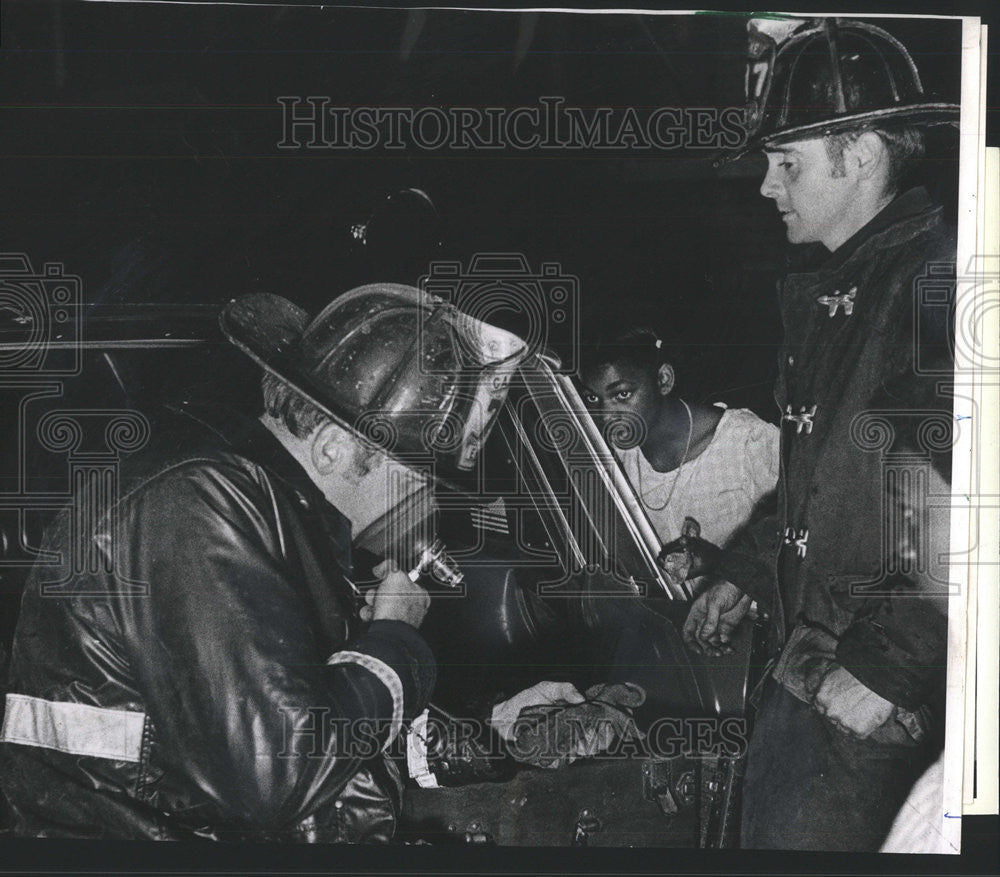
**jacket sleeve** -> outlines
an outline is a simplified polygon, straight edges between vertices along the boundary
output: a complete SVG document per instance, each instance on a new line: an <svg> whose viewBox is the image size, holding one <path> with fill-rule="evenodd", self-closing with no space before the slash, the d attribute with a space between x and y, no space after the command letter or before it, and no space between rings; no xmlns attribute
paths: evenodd
<svg viewBox="0 0 1000 877"><path fill-rule="evenodd" d="M714 574L734 584L754 599L763 611L770 614L776 611L775 591L777 586L775 565L776 551L777 515L773 491L762 498L749 521L733 534L722 550L719 562Z"/></svg>
<svg viewBox="0 0 1000 877"><path fill-rule="evenodd" d="M841 637L836 652L837 661L868 688L893 703L907 709L914 709L927 702L930 696L944 684L947 658L947 619L933 603L914 594L909 583L902 581L896 596L879 601L873 611L858 615Z"/></svg>
<svg viewBox="0 0 1000 877"><path fill-rule="evenodd" d="M871 690L899 706L913 710L944 686L947 656L950 504L933 503L929 497L950 497L951 448L955 431L951 398L939 393L935 373L949 373L953 367L945 327L933 324L922 340L925 367L930 366L929 375L915 376L911 368L883 384L870 407L894 411L891 451L899 457L912 456L927 463L925 471L910 479L894 479L894 486L885 490L881 523L884 532L891 535L883 565L890 570L909 568L909 574L893 573L882 584L883 595L865 599L839 641L837 660ZM903 555L925 558L922 563L901 563ZM921 493L916 486L925 482L927 494Z"/></svg>
<svg viewBox="0 0 1000 877"><path fill-rule="evenodd" d="M864 599L840 639L836 653L837 661L870 689L898 706L911 709L927 702L932 693L943 688L946 672L948 629L948 589L941 582L947 582L947 541L949 533L948 506L936 508L913 509L902 519L916 523L912 536L929 542L928 556L945 558L943 570L932 559L925 569L906 575L897 572L889 575L879 586L880 595ZM930 476L943 486L938 495L947 495L947 484L935 471ZM886 522L890 532L898 535L903 528ZM923 532L918 536L917 524Z"/></svg>
<svg viewBox="0 0 1000 877"><path fill-rule="evenodd" d="M927 702L932 693L943 688L946 673L948 626L948 541L950 533L950 505L929 502L930 496L945 497L951 494L950 473L953 414L949 397L940 398L935 381L906 374L883 387L872 406L899 410L894 420L893 452L916 453L929 463L922 478L896 479L894 489L886 490L882 528L892 536L884 566L888 569L903 570L902 555L924 556L924 563L909 562L910 574L890 573L880 589L885 593L865 599L839 641L837 660L872 691L908 710ZM952 366L946 350L937 363L942 372ZM926 496L914 488L926 479Z"/></svg>
<svg viewBox="0 0 1000 877"><path fill-rule="evenodd" d="M377 621L344 650L324 655L306 590L295 582L295 566L284 559L273 498L262 482L237 466L194 464L160 477L132 499L121 532L129 569L138 572L147 594L122 599L123 629L129 632L126 648L153 727L154 740L173 773L194 786L194 796L229 823L252 828L292 826L335 797L365 759L377 756L399 731L402 717L422 710L436 678L433 656L417 630L402 622Z"/></svg>

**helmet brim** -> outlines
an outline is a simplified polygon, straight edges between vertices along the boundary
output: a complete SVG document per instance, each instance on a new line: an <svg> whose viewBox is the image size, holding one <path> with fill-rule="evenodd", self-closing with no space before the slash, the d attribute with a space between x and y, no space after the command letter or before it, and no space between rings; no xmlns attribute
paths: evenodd
<svg viewBox="0 0 1000 877"><path fill-rule="evenodd" d="M931 127L941 125L959 126L960 106L952 103L925 103L877 110L795 127L764 137L751 137L742 147L717 154L712 163L717 167L734 162L751 153L794 141L816 138L886 123L901 123Z"/></svg>
<svg viewBox="0 0 1000 877"><path fill-rule="evenodd" d="M306 311L283 297L268 293L256 293L231 301L222 311L219 318L220 328L228 340L267 372L275 376L344 428L351 429L350 418L327 398L310 377L296 366L294 353L311 319Z"/></svg>

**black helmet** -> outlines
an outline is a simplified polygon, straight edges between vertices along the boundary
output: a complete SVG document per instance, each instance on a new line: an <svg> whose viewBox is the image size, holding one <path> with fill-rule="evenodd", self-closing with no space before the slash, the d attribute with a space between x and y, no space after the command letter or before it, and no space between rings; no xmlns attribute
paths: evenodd
<svg viewBox="0 0 1000 877"><path fill-rule="evenodd" d="M510 376L528 351L525 343L512 334L468 316L449 303L411 287L397 284L371 284L354 289L333 300L314 320L289 300L270 294L254 294L232 301L220 315L221 328L231 342L341 425L367 442L406 462L432 455L452 470L467 471L472 467L497 411L505 399Z"/></svg>
<svg viewBox="0 0 1000 877"><path fill-rule="evenodd" d="M959 105L935 101L925 92L916 67L905 46L883 29L863 22L826 18L817 20L787 21L775 26L754 19L748 24L750 43L746 80L748 141L740 150L725 157L732 159L765 146L837 133L891 122L922 125L959 124Z"/></svg>

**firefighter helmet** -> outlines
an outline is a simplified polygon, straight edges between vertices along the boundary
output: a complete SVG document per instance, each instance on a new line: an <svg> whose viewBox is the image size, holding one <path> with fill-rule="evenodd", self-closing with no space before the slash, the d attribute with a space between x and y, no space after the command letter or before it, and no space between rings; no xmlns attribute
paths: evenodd
<svg viewBox="0 0 1000 877"><path fill-rule="evenodd" d="M864 22L826 18L817 20L794 20L777 23L754 19L748 25L750 43L746 76L746 123L748 136L745 146L728 157L734 159L750 151L772 145L890 123L926 125L958 124L960 106L937 100L925 92L917 69L905 46L885 30Z"/></svg>
<svg viewBox="0 0 1000 877"><path fill-rule="evenodd" d="M231 342L337 422L370 444L408 462L431 455L461 472L470 469L504 399L511 374L528 350L524 342L510 333L466 315L442 299L401 284L368 284L337 297L311 322L304 310L282 297L262 292L231 301L219 317L222 330Z"/></svg>

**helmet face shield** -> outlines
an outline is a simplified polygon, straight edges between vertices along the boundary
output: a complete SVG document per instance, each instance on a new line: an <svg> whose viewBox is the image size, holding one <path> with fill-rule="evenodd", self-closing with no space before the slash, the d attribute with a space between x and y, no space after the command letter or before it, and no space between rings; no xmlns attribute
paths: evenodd
<svg viewBox="0 0 1000 877"><path fill-rule="evenodd" d="M461 409L462 434L455 457L455 467L465 473L473 468L483 445L491 430L500 409L506 400L511 378L518 364L523 360L527 350L526 342L511 333L455 310L456 320L454 327L457 342L466 363L466 370L473 380L463 387L464 397Z"/></svg>
<svg viewBox="0 0 1000 877"><path fill-rule="evenodd" d="M421 469L432 462L442 474L470 471L505 399L512 374L529 350L519 337L464 314L445 301L400 284L375 284L355 289L332 301L311 323L297 306L275 295L259 294L233 301L219 318L224 332L234 344L367 443Z"/></svg>

